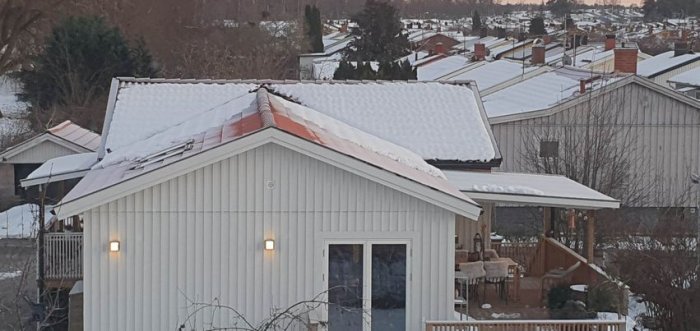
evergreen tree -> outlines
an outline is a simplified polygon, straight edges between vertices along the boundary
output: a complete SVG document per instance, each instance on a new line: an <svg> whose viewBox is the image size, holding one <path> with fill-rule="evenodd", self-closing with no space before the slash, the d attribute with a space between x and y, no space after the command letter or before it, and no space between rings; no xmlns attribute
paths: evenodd
<svg viewBox="0 0 700 331"><path fill-rule="evenodd" d="M529 31L530 35L537 36L539 36L547 34L547 32L545 26L544 20L542 17L538 16L531 19L530 22Z"/></svg>
<svg viewBox="0 0 700 331"><path fill-rule="evenodd" d="M409 43L406 35L402 33L402 26L397 9L390 5L389 3L372 0L367 0L364 9L352 17L353 21L357 22L358 27L351 32L357 37L349 45L345 52L346 58L353 61L377 61L381 62L394 60L405 55L409 52Z"/></svg>
<svg viewBox="0 0 700 331"><path fill-rule="evenodd" d="M571 12L572 8L573 8L574 4L573 0L549 0L547 3L547 7L553 15L558 16L556 17L561 17Z"/></svg>
<svg viewBox="0 0 700 331"><path fill-rule="evenodd" d="M305 16L306 32L310 45L310 52L316 53L324 51L324 47L322 39L323 27L320 14L320 10L316 6L306 5L305 8Z"/></svg>
<svg viewBox="0 0 700 331"><path fill-rule="evenodd" d="M380 62L377 72L373 69L370 62L360 63L356 66L347 61L341 61L338 67L334 73L333 79L338 80L415 80L417 76L417 73L408 60L399 63L391 61Z"/></svg>
<svg viewBox="0 0 700 331"><path fill-rule="evenodd" d="M102 123L100 119L104 114L87 113L82 116L70 112L88 108L95 111L105 111L102 104L93 104L108 93L112 77L131 76L140 77L155 76L157 72L152 65L152 59L142 40L138 41L134 48L130 48L117 28L108 27L102 19L97 17L70 17L54 28L48 37L41 53L32 60L32 66L21 71L16 75L23 86L23 93L19 95L21 100L29 102L32 106L31 110L40 113L61 105L67 113L65 117L69 118L94 130L99 130Z"/></svg>
<svg viewBox="0 0 700 331"><path fill-rule="evenodd" d="M480 16L480 14L475 10L472 16L472 34L479 34L482 26L482 22Z"/></svg>

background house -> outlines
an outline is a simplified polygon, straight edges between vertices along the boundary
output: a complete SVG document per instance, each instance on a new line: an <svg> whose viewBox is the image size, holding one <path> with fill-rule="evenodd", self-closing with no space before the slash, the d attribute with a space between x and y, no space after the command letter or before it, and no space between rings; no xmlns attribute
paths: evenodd
<svg viewBox="0 0 700 331"><path fill-rule="evenodd" d="M48 160L58 157L95 151L100 144L100 135L79 126L69 121L65 121L45 131L45 132L6 149L0 153L0 200L5 199L9 200L26 198L25 191L22 187L20 181L26 177ZM59 197L59 191L52 192L48 195ZM56 188L61 192L64 190Z"/></svg>

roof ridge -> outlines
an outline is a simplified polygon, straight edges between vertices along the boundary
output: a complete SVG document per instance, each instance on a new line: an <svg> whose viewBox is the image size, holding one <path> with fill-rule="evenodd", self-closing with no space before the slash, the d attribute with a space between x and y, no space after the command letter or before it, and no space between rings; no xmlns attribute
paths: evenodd
<svg viewBox="0 0 700 331"><path fill-rule="evenodd" d="M257 109L264 127L272 127L276 126L270 103L268 92L264 86L260 86L256 92Z"/></svg>
<svg viewBox="0 0 700 331"><path fill-rule="evenodd" d="M66 120L52 127L47 129L47 132L53 133L55 129L56 130L59 130L73 123L69 120Z"/></svg>

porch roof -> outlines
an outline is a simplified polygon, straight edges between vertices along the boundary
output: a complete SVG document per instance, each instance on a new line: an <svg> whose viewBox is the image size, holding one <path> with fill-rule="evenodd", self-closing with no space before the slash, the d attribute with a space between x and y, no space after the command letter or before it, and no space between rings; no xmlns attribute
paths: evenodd
<svg viewBox="0 0 700 331"><path fill-rule="evenodd" d="M469 197L473 199L493 202L512 203L551 207L588 209L617 208L621 207L619 201L563 176L553 175L497 172L443 171L450 182Z"/></svg>

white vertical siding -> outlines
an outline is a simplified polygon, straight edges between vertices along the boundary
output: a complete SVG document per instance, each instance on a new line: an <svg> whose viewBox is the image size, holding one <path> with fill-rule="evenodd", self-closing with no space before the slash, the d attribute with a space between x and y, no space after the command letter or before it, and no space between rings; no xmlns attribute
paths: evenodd
<svg viewBox="0 0 700 331"><path fill-rule="evenodd" d="M700 110L639 85L632 83L616 89L601 97L610 109L623 112L618 126L636 138L630 158L633 162L632 168L644 182L641 186L650 191L649 198L641 207L659 207L679 205L689 207L695 206L696 197L687 198L690 183L689 176L691 171L700 172ZM572 118L584 118L575 114L585 113L592 104L600 104L600 99L579 104L549 116L492 125L494 135L504 159L500 169L504 171L532 171L522 157L526 150L523 140L527 137L541 135L548 131L563 130L563 124L572 122Z"/></svg>
<svg viewBox="0 0 700 331"><path fill-rule="evenodd" d="M402 238L410 240L412 249L409 313L411 329L419 329L423 319L449 319L452 314L455 215L448 211L272 143L197 170L112 202L108 202L85 213L85 327L90 330L147 330L176 329L195 308L186 299L201 302L216 300L237 310L253 322L266 318L273 307L283 308L322 292L323 239L330 237ZM215 325L223 325L234 317L229 311L223 311L214 318ZM209 315L202 313L185 325L200 327L207 322ZM107 247L109 240L121 240L122 252L109 254ZM263 238L273 238L277 244L274 252L264 252Z"/></svg>
<svg viewBox="0 0 700 331"><path fill-rule="evenodd" d="M50 141L45 141L37 145L9 158L8 163L40 164L50 159L62 156L76 154L76 151L65 147Z"/></svg>

